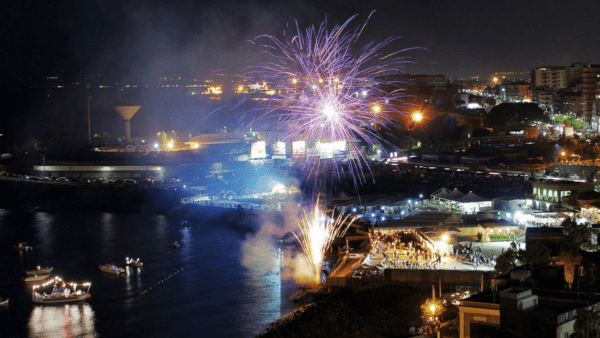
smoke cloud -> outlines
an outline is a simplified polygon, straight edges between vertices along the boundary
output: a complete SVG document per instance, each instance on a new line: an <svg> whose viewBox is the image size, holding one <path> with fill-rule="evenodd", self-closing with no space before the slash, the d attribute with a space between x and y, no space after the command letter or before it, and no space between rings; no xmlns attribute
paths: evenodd
<svg viewBox="0 0 600 338"><path fill-rule="evenodd" d="M286 246L285 248L278 246L277 240L281 238L292 230L297 227L296 221L300 216L301 211L300 208L291 204L286 204L281 213L264 213L261 228L256 234L248 234L242 245L242 265L257 274L266 274L281 266L281 278L285 280L292 280L303 285L314 281L314 272L308 263L306 257L299 246Z"/></svg>

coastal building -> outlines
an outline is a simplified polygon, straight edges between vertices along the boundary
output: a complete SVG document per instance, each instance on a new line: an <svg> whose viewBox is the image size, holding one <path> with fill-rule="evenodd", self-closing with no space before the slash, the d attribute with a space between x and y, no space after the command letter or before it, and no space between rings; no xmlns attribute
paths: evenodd
<svg viewBox="0 0 600 338"><path fill-rule="evenodd" d="M498 292L492 290L474 295L464 300L459 307L460 315L460 338L481 337L494 337L501 333L513 333L503 336L534 337L554 337L558 338L571 337L575 332L575 324L578 319L577 312L579 308L594 312L600 310L600 299L596 296L582 296L575 292L566 292L519 287L510 287Z"/></svg>
<svg viewBox="0 0 600 338"><path fill-rule="evenodd" d="M493 199L481 197L475 194L471 190L469 193L465 194L456 189L446 194L439 194L439 191L431 195L430 202L445 208L448 208L454 211L466 214L475 214L480 212L493 210Z"/></svg>
<svg viewBox="0 0 600 338"><path fill-rule="evenodd" d="M36 175L42 177L52 177L56 178L60 177L84 179L89 178L118 179L137 179L135 180L150 178L156 180L164 179L164 167L153 165L45 165L34 165L33 170Z"/></svg>
<svg viewBox="0 0 600 338"><path fill-rule="evenodd" d="M524 82L513 82L505 84L505 91L503 91L505 98L508 102L531 102L531 84Z"/></svg>
<svg viewBox="0 0 600 338"><path fill-rule="evenodd" d="M408 74L386 75L377 78L378 80L390 82L391 81L396 82L399 87L403 89L409 98L417 104L432 103L435 94L447 90L447 80L446 76L440 74L438 75L427 75L418 73L420 74Z"/></svg>
<svg viewBox="0 0 600 338"><path fill-rule="evenodd" d="M574 190L579 194L588 191L593 191L595 186L591 183L587 183L566 181L549 181L545 182L532 182L533 192L533 199L527 199L526 203L529 207L540 210L551 211L555 210L566 204L566 199Z"/></svg>
<svg viewBox="0 0 600 338"><path fill-rule="evenodd" d="M585 221L590 224L600 224L600 201L595 201L581 206L581 210L580 217Z"/></svg>
<svg viewBox="0 0 600 338"><path fill-rule="evenodd" d="M583 87L582 96L582 105L584 121L587 127L598 127L597 123L598 111L598 102L600 95L600 65L590 65L587 67L582 67L582 83Z"/></svg>
<svg viewBox="0 0 600 338"><path fill-rule="evenodd" d="M566 88L568 82L567 71L566 67L560 66L541 66L533 69L531 73L531 85L532 89L542 87L548 87L555 91L561 89Z"/></svg>

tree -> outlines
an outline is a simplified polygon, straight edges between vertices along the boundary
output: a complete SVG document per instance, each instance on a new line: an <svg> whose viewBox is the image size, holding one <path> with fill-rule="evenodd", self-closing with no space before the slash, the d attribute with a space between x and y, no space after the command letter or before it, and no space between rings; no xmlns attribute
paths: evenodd
<svg viewBox="0 0 600 338"><path fill-rule="evenodd" d="M496 104L496 99L495 99L491 97L487 97L485 100L485 103L490 106L495 106Z"/></svg>
<svg viewBox="0 0 600 338"><path fill-rule="evenodd" d="M535 242L532 246L527 246L526 250L522 251L521 257L522 256L526 264L533 265L546 265L550 263L550 258L551 252L550 248L549 248L540 242Z"/></svg>
<svg viewBox="0 0 600 338"><path fill-rule="evenodd" d="M569 251L564 251L564 250L560 252L559 257L557 261L557 265L562 265L564 268L564 273L565 281L568 285L570 290L574 281L574 277L576 272L576 267L581 261L581 256Z"/></svg>
<svg viewBox="0 0 600 338"><path fill-rule="evenodd" d="M583 308L577 308L577 318L575 324L575 331L577 337L583 337L587 338L592 337L600 337L600 330L597 329L600 327L600 311L595 312L591 309Z"/></svg>
<svg viewBox="0 0 600 338"><path fill-rule="evenodd" d="M577 256L579 249L590 241L592 233L590 228L584 223L578 223L574 219L570 218L566 218L561 224L563 228L563 233L561 237L561 251L567 251Z"/></svg>
<svg viewBox="0 0 600 338"><path fill-rule="evenodd" d="M479 242L483 241L482 240L482 238L483 236L481 232L478 232L477 237Z"/></svg>
<svg viewBox="0 0 600 338"><path fill-rule="evenodd" d="M504 274L508 273L517 266L517 253L513 249L509 249L497 258L495 268L496 272L500 274Z"/></svg>
<svg viewBox="0 0 600 338"><path fill-rule="evenodd" d="M547 122L549 119L538 105L533 103L503 103L492 108L486 117L487 125L494 126L504 125L512 123L526 123L536 121L540 121Z"/></svg>

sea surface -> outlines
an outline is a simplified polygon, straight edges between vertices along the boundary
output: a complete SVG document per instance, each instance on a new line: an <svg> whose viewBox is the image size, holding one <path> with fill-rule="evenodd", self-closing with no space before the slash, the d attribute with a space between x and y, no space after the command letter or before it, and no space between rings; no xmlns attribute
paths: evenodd
<svg viewBox="0 0 600 338"><path fill-rule="evenodd" d="M55 213L15 211L0 209L0 298L11 298L8 308L0 307L0 337L234 337L238 338L253 337L264 331L272 321L296 309L289 298L298 289L294 282L281 281L277 253L273 253L273 264L265 271L257 271L241 266L242 243L251 232L229 228L217 221L208 219L194 222L171 221L160 215L96 213ZM82 303L55 305L34 305L31 301L31 283L26 284L22 281L24 271L39 266L54 266L53 275L57 274L66 281L81 283L91 282L91 300ZM119 277L108 275L99 270L98 265L110 263L124 266L125 257L139 258L144 264L143 268L127 268L127 274ZM16 251L12 245L25 241L34 248L30 253ZM177 249L172 246L175 241L182 245Z"/></svg>

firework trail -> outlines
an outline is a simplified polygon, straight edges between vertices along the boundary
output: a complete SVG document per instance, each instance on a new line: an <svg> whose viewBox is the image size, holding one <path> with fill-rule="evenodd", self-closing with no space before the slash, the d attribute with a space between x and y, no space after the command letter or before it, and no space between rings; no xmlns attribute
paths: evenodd
<svg viewBox="0 0 600 338"><path fill-rule="evenodd" d="M331 218L319 209L319 199L317 199L312 215L308 215L304 211L302 220L297 222L298 232L292 230L292 233L301 245L304 252L306 254L308 263L312 268L315 273L315 284L319 284L325 253L332 243L335 238L343 236L350 225L353 223L357 216L352 217L348 223L349 215L340 214L335 218Z"/></svg>
<svg viewBox="0 0 600 338"><path fill-rule="evenodd" d="M351 30L350 25L356 15L328 31L326 20L318 27L312 26L302 32L296 23L296 35L281 40L272 36L261 36L257 38L268 41L262 46L270 61L253 68L248 74L250 78L265 85L273 95L259 108L261 112L255 122L261 121L279 133L280 140L286 142L304 140L307 148L320 148L336 142L339 152L348 158L348 169L356 184L364 182L363 169L369 169L367 153L376 145L385 153L380 134L396 123L404 95L395 83L384 81L383 75L398 74L407 57L399 56L404 50L387 53L382 51L398 38L392 36L380 43L369 42L361 46L357 44L366 23ZM305 163L307 178L321 174L321 161L310 157ZM344 170L340 165L334 165L334 172L338 178Z"/></svg>

